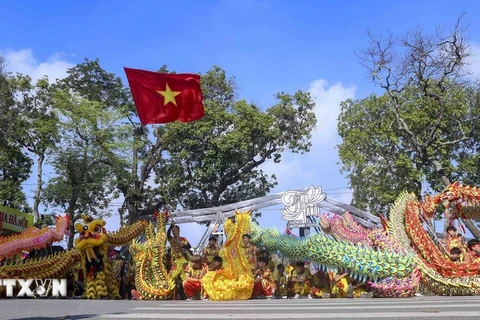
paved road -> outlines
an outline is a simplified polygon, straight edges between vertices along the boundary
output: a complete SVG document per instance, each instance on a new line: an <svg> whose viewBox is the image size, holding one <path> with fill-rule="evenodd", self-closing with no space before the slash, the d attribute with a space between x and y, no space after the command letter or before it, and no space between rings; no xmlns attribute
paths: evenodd
<svg viewBox="0 0 480 320"><path fill-rule="evenodd" d="M280 319L284 320L303 319L418 319L480 319L480 297L417 297L408 299L347 299L285 300L257 300L224 302L204 301L117 301L57 300L13 299L9 300L0 300L0 319L35 319L39 320L68 319L193 319L197 320L232 319Z"/></svg>

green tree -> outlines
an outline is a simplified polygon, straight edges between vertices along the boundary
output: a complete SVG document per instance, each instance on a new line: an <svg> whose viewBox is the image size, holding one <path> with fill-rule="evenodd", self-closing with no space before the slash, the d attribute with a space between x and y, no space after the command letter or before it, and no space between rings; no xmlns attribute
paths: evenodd
<svg viewBox="0 0 480 320"><path fill-rule="evenodd" d="M6 72L5 65L6 61L0 55L0 157L0 204L4 204L23 211L29 211L25 195L22 189L22 185L29 177L32 164L31 160L28 156L23 141L26 124L23 118L19 116L24 110L19 100L15 98L18 86L16 79Z"/></svg>
<svg viewBox="0 0 480 320"><path fill-rule="evenodd" d="M16 84L16 92L20 97L18 104L21 105L22 112L17 115L22 119L24 124L22 127L21 135L23 143L28 151L34 156L37 167L37 184L33 199L33 208L34 221L36 222L40 219L39 207L41 199L41 194L43 186L43 173L44 163L51 150L59 140L58 133L58 126L59 120L57 116L55 108L52 107L51 97L52 93L52 85L50 85L47 77L38 80L36 84L32 84L32 79L28 76L17 74L11 81Z"/></svg>
<svg viewBox="0 0 480 320"><path fill-rule="evenodd" d="M255 104L236 99L236 79L227 77L225 71L218 67L214 67L202 75L202 89L204 97L205 117L201 120L189 123L169 123L160 129L157 135L165 149L167 156L162 159L157 180L161 187L158 193L167 197L164 201L172 205L179 205L184 209L193 209L219 206L266 195L276 183L274 175L270 177L259 168L265 162L271 160L278 164L281 160L282 152L286 150L296 153L309 152L311 145L311 132L317 122L313 111L314 105L309 93L298 91L292 95L281 93L276 94L276 103L264 112ZM167 71L164 66L161 71Z"/></svg>
<svg viewBox="0 0 480 320"><path fill-rule="evenodd" d="M392 203L397 194L405 189L415 192L420 198L422 189L429 189L437 192L450 183L449 177L454 177L463 155L471 153L477 144L475 133L480 120L475 88L468 83L465 68L469 52L460 17L452 30L446 34L439 29L433 37L418 29L397 40L391 35L376 38L370 35L370 46L361 55L362 63L368 70L372 78L386 93L380 97L373 95L366 99L343 102L337 130L344 141L339 147L339 154L343 164L343 171L347 172L354 192L354 204L362 208L386 212L388 202ZM476 238L480 234L472 223L464 221Z"/></svg>
<svg viewBox="0 0 480 320"><path fill-rule="evenodd" d="M160 139L154 144L149 141L151 134L147 128L143 127L136 122L136 110L132 101L129 88L124 86L121 79L114 74L108 72L102 68L98 59L94 60L84 59L86 60L71 69L67 78L63 79L59 86L64 89L73 88L80 95L92 102L98 103L113 110L123 116L121 132L121 138L111 145L103 145L101 149L114 176L114 183L116 187L113 191L113 198L122 195L124 199L123 204L119 211L121 224L135 220L144 208L158 207L157 202L162 200L156 194L155 186L151 186L147 183L153 179L152 175L155 167L160 161L163 147ZM127 211L129 216L124 217Z"/></svg>
<svg viewBox="0 0 480 320"><path fill-rule="evenodd" d="M53 152L50 163L54 169L56 175L50 179L45 190L45 204L64 209L70 215L72 231L75 222L83 213L101 217L109 214L108 209L109 203L116 195L115 181L112 169L112 154L121 157L124 144L126 125L122 122L125 117L111 95L112 91L102 88L103 92L101 97L83 86L81 82L76 82L77 71L85 66L81 64L69 70L67 78L58 82L54 90L52 101L59 115L59 124L60 140ZM73 246L73 232L69 240L69 249Z"/></svg>

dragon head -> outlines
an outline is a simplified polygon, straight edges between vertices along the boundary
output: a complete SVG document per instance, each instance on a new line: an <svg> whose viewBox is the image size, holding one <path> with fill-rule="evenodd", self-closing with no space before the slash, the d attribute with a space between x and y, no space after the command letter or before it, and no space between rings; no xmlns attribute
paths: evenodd
<svg viewBox="0 0 480 320"><path fill-rule="evenodd" d="M458 181L457 181L452 184L446 187L439 196L440 201L448 204L454 201L459 199L461 196L460 189L460 185Z"/></svg>
<svg viewBox="0 0 480 320"><path fill-rule="evenodd" d="M75 229L80 235L80 237L76 239L76 243L75 244L76 248L82 250L88 247L92 248L101 246L106 243L107 238L106 231L104 227L106 224L105 220L91 218L84 215L82 218L84 220L84 224L78 223L75 225Z"/></svg>
<svg viewBox="0 0 480 320"><path fill-rule="evenodd" d="M324 214L323 214L319 216L319 224L322 229L325 233L330 234L332 231L332 227L330 219L329 220L328 215Z"/></svg>

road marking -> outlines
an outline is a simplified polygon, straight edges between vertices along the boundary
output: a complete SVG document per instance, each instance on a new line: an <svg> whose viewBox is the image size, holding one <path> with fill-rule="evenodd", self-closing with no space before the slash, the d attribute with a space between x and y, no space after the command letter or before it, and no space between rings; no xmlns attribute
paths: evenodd
<svg viewBox="0 0 480 320"><path fill-rule="evenodd" d="M366 318L370 319L375 318L417 318L432 317L432 311L420 312L411 312L399 313L395 312L389 313L385 312L377 313L320 313L304 313L288 314L282 313L278 314L266 313L233 314L226 309L224 313L200 314L196 313L190 314L181 313L171 314L151 314L139 313L117 314L105 314L100 316L100 318L131 319L212 319L304 319L309 318L312 316L321 316L321 318L334 319L339 319L343 318L350 319L357 319ZM448 312L434 312L434 317L450 317L454 318L465 317L478 317L479 313L478 311L450 311Z"/></svg>
<svg viewBox="0 0 480 320"><path fill-rule="evenodd" d="M268 306L281 304L282 305L290 304L301 305L321 304L344 305L364 305L368 304L372 305L397 304L405 305L412 304L422 304L436 302L443 303L454 303L470 301L480 302L480 296L478 297L464 297L464 299L453 299L449 300L445 299L430 299L426 300L398 299L354 299L356 300L348 299L301 299L297 300L291 299L254 300L246 302L245 300L240 301L204 301L194 300L190 301L180 300L182 301L169 300L160 302L143 300L144 301L138 301L139 304L144 303L155 303L161 306L167 305L172 306L188 306L193 305L197 306L208 305L231 305L248 307L258 305L263 305Z"/></svg>
<svg viewBox="0 0 480 320"><path fill-rule="evenodd" d="M393 305L371 306L345 306L333 305L327 306L318 304L320 305L314 306L301 306L295 305L289 306L251 306L247 309L270 310L292 310L292 307L294 306L303 310L325 310L338 308L345 309L350 309L354 310L359 309L372 309L377 308L400 309L404 309L407 307L404 305ZM453 304L432 304L421 306L415 306L415 308L441 308L470 307L474 308L476 307L480 308L480 304L477 303L473 304L462 304L461 306ZM195 306L195 309L202 310L245 310L245 307L239 306L226 306L222 307L218 306L203 306L201 307ZM178 310L178 306L164 306L160 307L137 307L131 309L133 310Z"/></svg>

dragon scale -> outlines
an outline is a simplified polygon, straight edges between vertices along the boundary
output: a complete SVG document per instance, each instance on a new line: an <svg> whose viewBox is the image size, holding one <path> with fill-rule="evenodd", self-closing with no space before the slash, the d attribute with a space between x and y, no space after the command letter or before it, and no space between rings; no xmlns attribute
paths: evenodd
<svg viewBox="0 0 480 320"><path fill-rule="evenodd" d="M292 259L308 259L321 265L324 269L343 270L350 273L353 277L363 280L370 279L376 281L389 277L396 277L400 278L405 277L413 272L414 266L413 255L409 254L396 253L388 249L374 249L367 246L337 239L320 234L315 234L302 238L298 238L286 235L282 235L275 229L261 229L252 222L252 240L257 243L261 243L267 250L274 251L278 251L283 255Z"/></svg>

